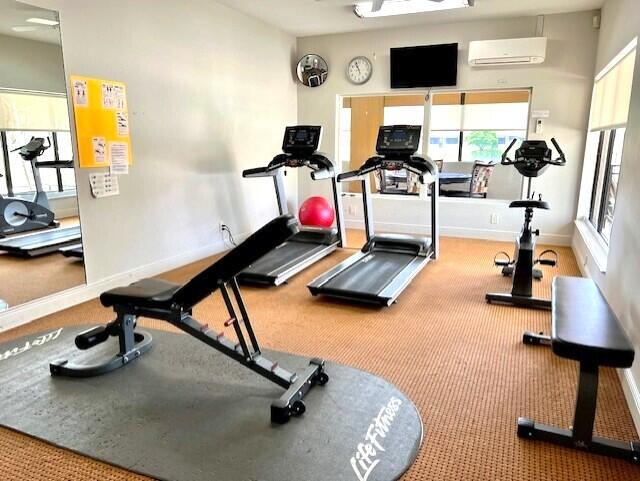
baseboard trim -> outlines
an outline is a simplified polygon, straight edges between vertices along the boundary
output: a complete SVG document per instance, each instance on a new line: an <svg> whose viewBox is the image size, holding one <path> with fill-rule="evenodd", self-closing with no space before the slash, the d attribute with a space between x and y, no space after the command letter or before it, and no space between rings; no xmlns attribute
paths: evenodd
<svg viewBox="0 0 640 481"><path fill-rule="evenodd" d="M623 390L638 436L640 437L640 390L636 382L630 369L618 369L618 372Z"/></svg>
<svg viewBox="0 0 640 481"><path fill-rule="evenodd" d="M76 287L14 307L0 314L0 332L24 325L34 320L94 299L107 290L134 282L143 278L156 276L163 273L220 253L229 248L220 240L194 250L152 263L88 284ZM244 234L236 236L237 241L242 242L249 234Z"/></svg>
<svg viewBox="0 0 640 481"><path fill-rule="evenodd" d="M485 240L511 242L519 235L519 232L493 229L487 229L447 226L440 226L440 234L444 236ZM430 235L431 225L384 222L375 222L374 228L382 231L386 231L402 233L413 233L423 235ZM567 235L549 234L542 234L537 238L540 244L567 246L571 246L572 236ZM344 221L347 228L360 229L364 229L364 221L352 219L348 219Z"/></svg>

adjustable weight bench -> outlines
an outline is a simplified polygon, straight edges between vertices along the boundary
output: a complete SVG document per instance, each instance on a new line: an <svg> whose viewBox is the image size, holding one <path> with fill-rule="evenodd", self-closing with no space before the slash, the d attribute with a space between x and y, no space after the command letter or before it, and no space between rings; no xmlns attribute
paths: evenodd
<svg viewBox="0 0 640 481"><path fill-rule="evenodd" d="M292 373L262 355L235 277L254 262L298 232L298 224L292 216L286 214L271 221L239 245L183 286L156 279L145 279L134 283L127 287L113 289L102 294L100 300L105 307L112 307L117 315L115 320L103 326L98 326L79 334L74 341L79 350L86 350L104 342L112 336L119 339L119 352L109 359L99 357L91 363L79 365L63 360L50 363L50 371L53 376L88 377L104 374L124 366L151 349L152 339L148 333L135 331L138 316L166 321L282 387L287 391L271 404L271 421L277 423L286 423L292 415L297 416L303 414L306 409L303 400L308 391L317 384L324 385L329 379L324 370L324 360L312 359L306 370L301 374ZM230 317L223 325L234 328L237 342L212 329L206 324L201 324L192 317L192 308L219 289L221 293Z"/></svg>
<svg viewBox="0 0 640 481"><path fill-rule="evenodd" d="M596 408L598 381L598 371L600 366L620 368L628 368L632 366L634 358L634 348L604 297L593 281L589 279L573 277L558 277L553 280L552 291L552 325L551 346L555 354L562 357L575 360L580 363L580 370L574 420L572 429L563 429L538 423L525 418L518 418L518 437L541 440L594 453L624 459L640 465L640 441L624 442L593 436L593 430Z"/></svg>

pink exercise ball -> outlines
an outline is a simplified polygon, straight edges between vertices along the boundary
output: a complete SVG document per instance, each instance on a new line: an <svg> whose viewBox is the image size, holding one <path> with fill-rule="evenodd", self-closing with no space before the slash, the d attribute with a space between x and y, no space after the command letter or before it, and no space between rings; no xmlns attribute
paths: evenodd
<svg viewBox="0 0 640 481"><path fill-rule="evenodd" d="M325 197L318 196L314 196L305 200L302 204L299 210L299 220L302 225L309 226L323 227L328 228L332 226L335 218L335 210Z"/></svg>

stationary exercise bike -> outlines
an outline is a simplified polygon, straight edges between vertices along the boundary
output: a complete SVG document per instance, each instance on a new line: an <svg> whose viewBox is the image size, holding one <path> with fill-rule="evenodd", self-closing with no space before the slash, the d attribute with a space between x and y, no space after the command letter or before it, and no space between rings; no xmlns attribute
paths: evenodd
<svg viewBox="0 0 640 481"><path fill-rule="evenodd" d="M549 203L542 201L541 194L536 201L532 192L532 178L540 176L550 165L559 166L564 166L566 162L564 154L554 138L550 140L560 156L553 160L552 153L545 141L531 140L524 140L515 153L515 160L507 157L517 139L513 140L502 156L501 165L513 165L519 173L528 179L527 199L512 202L509 208L525 208L525 218L523 227L519 237L516 241L515 252L512 260L506 252L499 252L494 259L494 264L502 268L502 274L514 278L511 293L486 293L486 301L504 304L543 309L551 309L551 301L534 297L532 291L533 279L541 280L543 276L542 271L534 266L541 265L554 267L557 263L558 257L556 252L550 249L543 252L535 259L536 238L539 234L539 229L533 230L531 223L535 208L549 210Z"/></svg>
<svg viewBox="0 0 640 481"><path fill-rule="evenodd" d="M18 151L23 160L29 162L32 168L36 191L33 200L26 200L16 197L0 197L0 238L8 235L51 227L58 227L60 223L55 220L55 216L50 208L47 195L43 188L39 170L40 166L51 166L59 162L38 162L37 160L51 145L50 140L42 138L32 137L28 144L11 151Z"/></svg>

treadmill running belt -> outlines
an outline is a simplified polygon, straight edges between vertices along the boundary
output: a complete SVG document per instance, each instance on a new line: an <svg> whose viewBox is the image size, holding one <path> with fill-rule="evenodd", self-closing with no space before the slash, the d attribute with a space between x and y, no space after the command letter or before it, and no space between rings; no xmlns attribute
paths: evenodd
<svg viewBox="0 0 640 481"><path fill-rule="evenodd" d="M262 274L266 275L279 270L285 270L293 265L297 264L302 260L309 257L316 251L326 249L327 245L321 244L321 245L303 242L297 242L289 241L284 243L261 258L244 271L242 273L255 274Z"/></svg>
<svg viewBox="0 0 640 481"><path fill-rule="evenodd" d="M0 251L5 251L12 254L30 257L36 256L48 253L57 252L61 246L78 243L81 238L81 231L79 225L74 227L60 228L44 231L40 231L35 233L6 239L0 241Z"/></svg>
<svg viewBox="0 0 640 481"><path fill-rule="evenodd" d="M372 294L377 295L404 269L416 258L413 254L405 255L391 252L377 251L373 252L337 275L323 286L323 289L329 290L348 291L371 295Z"/></svg>

